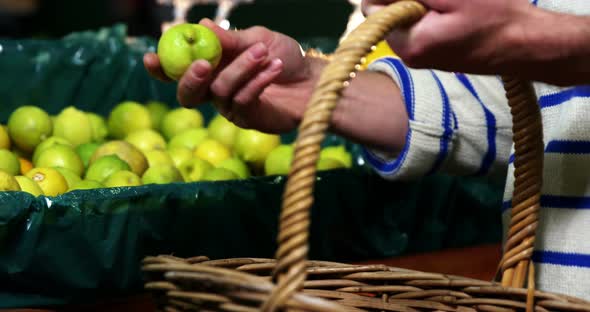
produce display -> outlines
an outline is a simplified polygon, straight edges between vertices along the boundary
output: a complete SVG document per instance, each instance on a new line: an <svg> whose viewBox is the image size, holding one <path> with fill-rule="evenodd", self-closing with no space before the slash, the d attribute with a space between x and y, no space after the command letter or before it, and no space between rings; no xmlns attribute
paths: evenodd
<svg viewBox="0 0 590 312"><path fill-rule="evenodd" d="M153 101L146 103L124 101L113 108L108 116L104 117L69 106L55 116L51 116L40 107L32 106L21 106L10 115L7 126L0 127L0 191L24 191L34 195L56 196L72 190L189 182L246 179L252 176L288 174L292 158L293 145L283 143L278 135L238 127L220 115L215 115L206 125L203 116L198 109L170 108L164 103ZM323 148L318 165L319 170L352 167L351 154L342 146L332 146Z"/></svg>

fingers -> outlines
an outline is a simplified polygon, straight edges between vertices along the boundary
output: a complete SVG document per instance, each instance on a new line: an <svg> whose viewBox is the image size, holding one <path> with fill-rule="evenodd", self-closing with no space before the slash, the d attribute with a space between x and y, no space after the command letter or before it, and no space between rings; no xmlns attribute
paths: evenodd
<svg viewBox="0 0 590 312"><path fill-rule="evenodd" d="M268 54L268 49L264 44L260 43L254 45L246 51L240 55L230 64L219 73L211 86L212 93L223 102L227 102L231 101L235 93L262 68L262 66Z"/></svg>
<svg viewBox="0 0 590 312"><path fill-rule="evenodd" d="M380 10L386 6L388 4L395 2L395 0L363 0L361 4L361 10L363 14L363 15L368 16Z"/></svg>
<svg viewBox="0 0 590 312"><path fill-rule="evenodd" d="M250 48L240 55L231 63L214 74L210 64L204 60L193 63L179 82L177 98L181 105L189 107L197 105L213 98L219 111L225 115L230 111L229 103L238 103L238 105L247 105L257 100L260 93L282 72L283 64L278 58L268 62L268 49L264 44L258 43Z"/></svg>
<svg viewBox="0 0 590 312"><path fill-rule="evenodd" d="M144 65L149 74L155 78L159 80L165 82L169 82L173 80L166 76L162 69L158 56L154 53L146 53L143 58Z"/></svg>
<svg viewBox="0 0 590 312"><path fill-rule="evenodd" d="M266 87L270 85L280 74L283 68L283 62L279 59L273 59L265 69L258 73L255 77L245 84L245 86L234 95L233 102L237 109L243 107L255 102Z"/></svg>
<svg viewBox="0 0 590 312"><path fill-rule="evenodd" d="M419 0L423 5L432 10L440 12L446 12L452 10L456 6L458 1L464 1L462 0ZM397 1L398 0L363 0L361 6L361 10L364 15L368 16L382 9L388 5Z"/></svg>
<svg viewBox="0 0 590 312"><path fill-rule="evenodd" d="M206 60L200 60L193 63L185 73L178 84L177 98L180 104L186 107L191 107L201 103L207 99L212 73L211 65Z"/></svg>
<svg viewBox="0 0 590 312"><path fill-rule="evenodd" d="M200 24L212 30L218 37L222 46L224 57L232 59L257 43L262 42L268 46L269 41L271 41L273 37L273 32L264 27L258 26L251 27L243 30L232 31L230 30L225 30L209 19L204 19L200 20Z"/></svg>

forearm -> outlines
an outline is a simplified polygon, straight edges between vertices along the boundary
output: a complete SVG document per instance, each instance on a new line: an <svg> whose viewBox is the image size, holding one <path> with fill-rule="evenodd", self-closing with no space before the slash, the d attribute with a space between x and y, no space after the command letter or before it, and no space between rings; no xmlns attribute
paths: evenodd
<svg viewBox="0 0 590 312"><path fill-rule="evenodd" d="M392 79L381 73L364 71L357 73L356 77L350 81L350 85L345 88L333 113L330 131L334 133L347 138L361 145L391 153L395 153L403 148L408 130L408 117L399 88ZM307 61L311 68L310 76L318 77L327 64L325 60L314 58Z"/></svg>
<svg viewBox="0 0 590 312"><path fill-rule="evenodd" d="M506 53L514 59L506 61L506 70L508 74L517 75L525 79L544 82L562 86L585 84L590 83L590 17L584 16L577 16L546 11L539 9L533 9L527 15L523 23L512 29L512 33L508 34L512 52Z"/></svg>
<svg viewBox="0 0 590 312"><path fill-rule="evenodd" d="M360 72L351 82L349 86L345 89L334 114L333 121L333 132L351 139L367 147L394 154L400 151L406 143L406 137L408 130L408 115L399 88L392 79L383 74L374 72Z"/></svg>

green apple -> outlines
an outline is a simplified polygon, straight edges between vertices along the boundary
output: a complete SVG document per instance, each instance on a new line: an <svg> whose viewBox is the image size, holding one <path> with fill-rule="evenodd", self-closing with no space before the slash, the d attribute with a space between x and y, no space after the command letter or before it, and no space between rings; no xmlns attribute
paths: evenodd
<svg viewBox="0 0 590 312"><path fill-rule="evenodd" d="M251 129L239 129L234 146L234 150L237 155L247 163L256 169L259 170L263 169L265 160L269 153L276 147L280 145L281 141L278 135L264 133Z"/></svg>
<svg viewBox="0 0 590 312"><path fill-rule="evenodd" d="M183 178L179 170L175 167L171 165L161 165L148 168L142 177L143 184L164 184L178 182L184 182Z"/></svg>
<svg viewBox="0 0 590 312"><path fill-rule="evenodd" d="M181 174L186 182L190 182L201 181L207 172L213 168L211 164L204 160L198 158L194 158L184 162L180 165L179 170Z"/></svg>
<svg viewBox="0 0 590 312"><path fill-rule="evenodd" d="M164 150L167 144L165 140L161 134L152 129L144 129L135 131L126 136L125 141L132 144L144 153L151 150Z"/></svg>
<svg viewBox="0 0 590 312"><path fill-rule="evenodd" d="M99 158L91 163L85 175L85 180L92 180L97 181L102 183L111 175L118 171L125 170L130 170L130 165L116 155L107 155Z"/></svg>
<svg viewBox="0 0 590 312"><path fill-rule="evenodd" d="M347 151L343 145L336 146L331 146L323 148L320 152L320 158L328 158L337 160L341 162L347 168L352 167L352 158L351 154Z"/></svg>
<svg viewBox="0 0 590 312"><path fill-rule="evenodd" d="M137 186L142 185L141 179L138 175L131 171L127 170L122 170L114 173L107 178L104 182L105 187L118 187Z"/></svg>
<svg viewBox="0 0 590 312"><path fill-rule="evenodd" d="M236 136L240 128L228 120L224 117L222 115L218 114L211 120L208 126L208 129L210 137L220 142L229 148L233 147Z"/></svg>
<svg viewBox="0 0 590 312"><path fill-rule="evenodd" d="M213 168L207 172L206 173L203 177L204 182L205 181L216 181L235 180L239 178L237 174L232 171L228 169L222 168Z"/></svg>
<svg viewBox="0 0 590 312"><path fill-rule="evenodd" d="M173 137L168 143L168 148L171 149L178 147L184 147L189 149L193 151L197 148L199 144L209 137L207 129L201 128L192 128L194 129L189 129L178 134Z"/></svg>
<svg viewBox="0 0 590 312"><path fill-rule="evenodd" d="M165 74L170 78L174 80L179 80L191 64L196 60L203 59L209 62L213 68L217 66L221 58L222 52L222 47L220 42L215 33L206 27L198 24L187 23L184 23L173 26L164 32L158 42L157 53L159 57L161 66Z"/></svg>
<svg viewBox="0 0 590 312"><path fill-rule="evenodd" d="M218 164L217 168L222 168L230 170L237 174L239 178L244 179L248 178L251 175L247 165L240 159L238 158L234 157L225 160Z"/></svg>
<svg viewBox="0 0 590 312"><path fill-rule="evenodd" d="M80 157L72 147L64 145L54 145L54 146L47 148L40 153L35 164L34 163L35 167L47 167L45 168L62 167L70 170L79 177L84 173L84 165Z"/></svg>
<svg viewBox="0 0 590 312"><path fill-rule="evenodd" d="M170 149L169 148L168 153L172 160L176 168L179 168L182 163L193 158L193 151L187 148L183 147L175 147Z"/></svg>
<svg viewBox="0 0 590 312"><path fill-rule="evenodd" d="M265 161L265 175L287 175L289 172L293 158L293 154L294 148L292 145L283 144L273 149L268 155Z"/></svg>

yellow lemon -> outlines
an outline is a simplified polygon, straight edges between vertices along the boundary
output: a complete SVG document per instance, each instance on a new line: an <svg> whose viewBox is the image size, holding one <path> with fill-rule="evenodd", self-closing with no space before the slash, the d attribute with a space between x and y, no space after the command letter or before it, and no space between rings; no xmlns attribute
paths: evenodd
<svg viewBox="0 0 590 312"><path fill-rule="evenodd" d="M37 183L45 195L50 196L56 196L64 193L68 190L68 185L66 180L56 169L50 168L33 168L25 175L30 178Z"/></svg>
<svg viewBox="0 0 590 312"><path fill-rule="evenodd" d="M22 191L29 193L35 196L45 195L44 194L42 190L37 183L30 178L25 176L19 175L20 176L15 176L15 179L19 185Z"/></svg>
<svg viewBox="0 0 590 312"><path fill-rule="evenodd" d="M20 191L21 189L15 177L4 171L0 170L0 191Z"/></svg>
<svg viewBox="0 0 590 312"><path fill-rule="evenodd" d="M211 139L206 139L198 146L194 153L194 156L207 161L215 166L219 165L224 160L231 158L231 151L224 145L218 141Z"/></svg>

